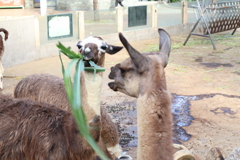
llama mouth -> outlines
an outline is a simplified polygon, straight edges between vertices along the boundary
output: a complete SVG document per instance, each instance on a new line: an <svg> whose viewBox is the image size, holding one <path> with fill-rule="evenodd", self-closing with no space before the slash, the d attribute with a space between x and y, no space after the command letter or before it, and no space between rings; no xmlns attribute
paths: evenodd
<svg viewBox="0 0 240 160"><path fill-rule="evenodd" d="M114 69L115 71L114 67L111 67L111 70L108 76L109 79L114 80L115 76L115 74Z"/></svg>
<svg viewBox="0 0 240 160"><path fill-rule="evenodd" d="M85 67L91 67L90 63L88 62L90 61L94 61L94 59L90 57L86 56L84 56L83 59L85 63L84 64Z"/></svg>
<svg viewBox="0 0 240 160"><path fill-rule="evenodd" d="M108 82L108 85L110 88L111 89L114 91L118 91L117 88L117 84L116 86L114 82L110 82L109 84Z"/></svg>
<svg viewBox="0 0 240 160"><path fill-rule="evenodd" d="M92 58L85 56L82 58L86 61L88 61L92 60Z"/></svg>
<svg viewBox="0 0 240 160"><path fill-rule="evenodd" d="M110 73L108 77L109 79L113 80L114 78L113 74Z"/></svg>

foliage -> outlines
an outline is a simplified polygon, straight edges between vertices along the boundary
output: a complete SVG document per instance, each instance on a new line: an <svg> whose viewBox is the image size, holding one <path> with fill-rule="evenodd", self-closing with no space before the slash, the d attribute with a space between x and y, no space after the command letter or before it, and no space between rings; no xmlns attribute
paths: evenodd
<svg viewBox="0 0 240 160"><path fill-rule="evenodd" d="M90 134L89 129L89 128L86 121L86 117L81 104L81 94L80 90L81 90L80 82L80 78L81 72L83 72L85 68L84 69L84 65L83 56L72 51L70 47L67 48L64 46L59 42L57 46L60 50L59 55L62 66L62 70L64 82L69 102L71 106L72 110L72 112L77 123L81 136L83 136L94 150L99 156L100 158L104 160L108 160L107 156L103 153L94 140ZM67 69L65 70L61 56L61 52L65 55L70 59L72 59L73 60L69 62ZM94 72L99 71L104 71L104 69L94 64L94 62L91 62L92 67ZM71 71L74 65L76 65L76 70L74 76L74 83L72 83L71 76L70 77ZM92 70L90 69L88 68L88 70Z"/></svg>

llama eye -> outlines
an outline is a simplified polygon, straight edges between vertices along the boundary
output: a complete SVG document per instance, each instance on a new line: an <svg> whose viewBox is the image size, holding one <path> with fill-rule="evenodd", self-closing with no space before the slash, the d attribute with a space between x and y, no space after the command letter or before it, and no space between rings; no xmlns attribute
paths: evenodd
<svg viewBox="0 0 240 160"><path fill-rule="evenodd" d="M126 70L122 69L121 67L120 69L121 73L123 76L126 72Z"/></svg>
<svg viewBox="0 0 240 160"><path fill-rule="evenodd" d="M77 44L78 49L81 49L82 47L82 45L81 44Z"/></svg>
<svg viewBox="0 0 240 160"><path fill-rule="evenodd" d="M106 50L107 48L106 44L105 46L104 44L102 47L101 45L101 49Z"/></svg>

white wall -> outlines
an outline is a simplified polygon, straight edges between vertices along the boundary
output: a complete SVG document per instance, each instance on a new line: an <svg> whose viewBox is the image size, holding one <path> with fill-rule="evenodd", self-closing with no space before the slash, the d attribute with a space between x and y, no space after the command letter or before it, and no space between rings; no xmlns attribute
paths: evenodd
<svg viewBox="0 0 240 160"><path fill-rule="evenodd" d="M42 45L39 45L39 33L38 17L36 16L29 16L29 17L10 19L0 20L1 28L5 28L9 32L9 36L7 41L4 41L5 46L5 50L2 61L3 61L3 67L5 68L25 63L44 58L58 55L58 50L56 46L56 43L50 43ZM70 46L75 49L76 40L74 41L63 42L67 45L65 46Z"/></svg>
<svg viewBox="0 0 240 160"><path fill-rule="evenodd" d="M39 23L42 21L38 21L44 17L32 16L20 18L10 19L0 19L1 28L7 29L9 33L8 41L4 42L5 46L5 50L2 61L3 61L3 67L5 68L18 65L40 59L53 56L57 56L59 54L59 50L56 46L58 40L51 43L40 44L40 39L41 35L46 35L47 29L39 31ZM123 34L128 37L129 42L141 40L148 39L158 38L157 29L151 28L147 28L143 29L139 29L128 31L123 31ZM188 34L193 25L194 24L185 24L181 25L166 27L163 28L171 35ZM70 39L59 39L65 46L70 46L76 53L77 51L76 42L79 40L78 37ZM108 42L111 42L111 44L120 44L118 37L118 32L113 34L105 35L99 35Z"/></svg>

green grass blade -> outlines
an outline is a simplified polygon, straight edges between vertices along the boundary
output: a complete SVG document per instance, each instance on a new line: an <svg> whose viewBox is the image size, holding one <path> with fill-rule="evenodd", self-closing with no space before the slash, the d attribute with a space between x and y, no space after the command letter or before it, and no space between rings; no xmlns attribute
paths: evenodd
<svg viewBox="0 0 240 160"><path fill-rule="evenodd" d="M76 71L74 75L74 80L73 95L73 106L71 106L75 109L77 109L76 107L82 106L81 105L81 98L78 97L81 97L81 93L80 92L81 88L80 83L80 76L82 71L84 71L84 64L82 59L78 61L76 67Z"/></svg>
<svg viewBox="0 0 240 160"><path fill-rule="evenodd" d="M61 55L62 52L59 51L59 56L62 68L62 74L64 75L65 74L65 70L63 62Z"/></svg>
<svg viewBox="0 0 240 160"><path fill-rule="evenodd" d="M84 70L86 71L90 71L94 72L95 69L97 73L98 72L104 72L105 70L105 68L101 68L100 66L100 68L96 68L96 69L93 67L85 67Z"/></svg>
<svg viewBox="0 0 240 160"><path fill-rule="evenodd" d="M70 62L69 62L68 66L63 75L64 82L67 95L68 95L68 99L70 103L71 107L72 105L73 97L73 93L72 89L73 91L72 87L73 89L71 78L70 74L71 76L71 69L73 68L74 64L76 64L78 61L78 59L74 59Z"/></svg>
<svg viewBox="0 0 240 160"><path fill-rule="evenodd" d="M83 56L79 54L74 53L76 52L71 51L71 48L69 47L67 48L59 42L58 42L57 46L63 54L65 54L68 58L72 59L77 58L82 58Z"/></svg>

